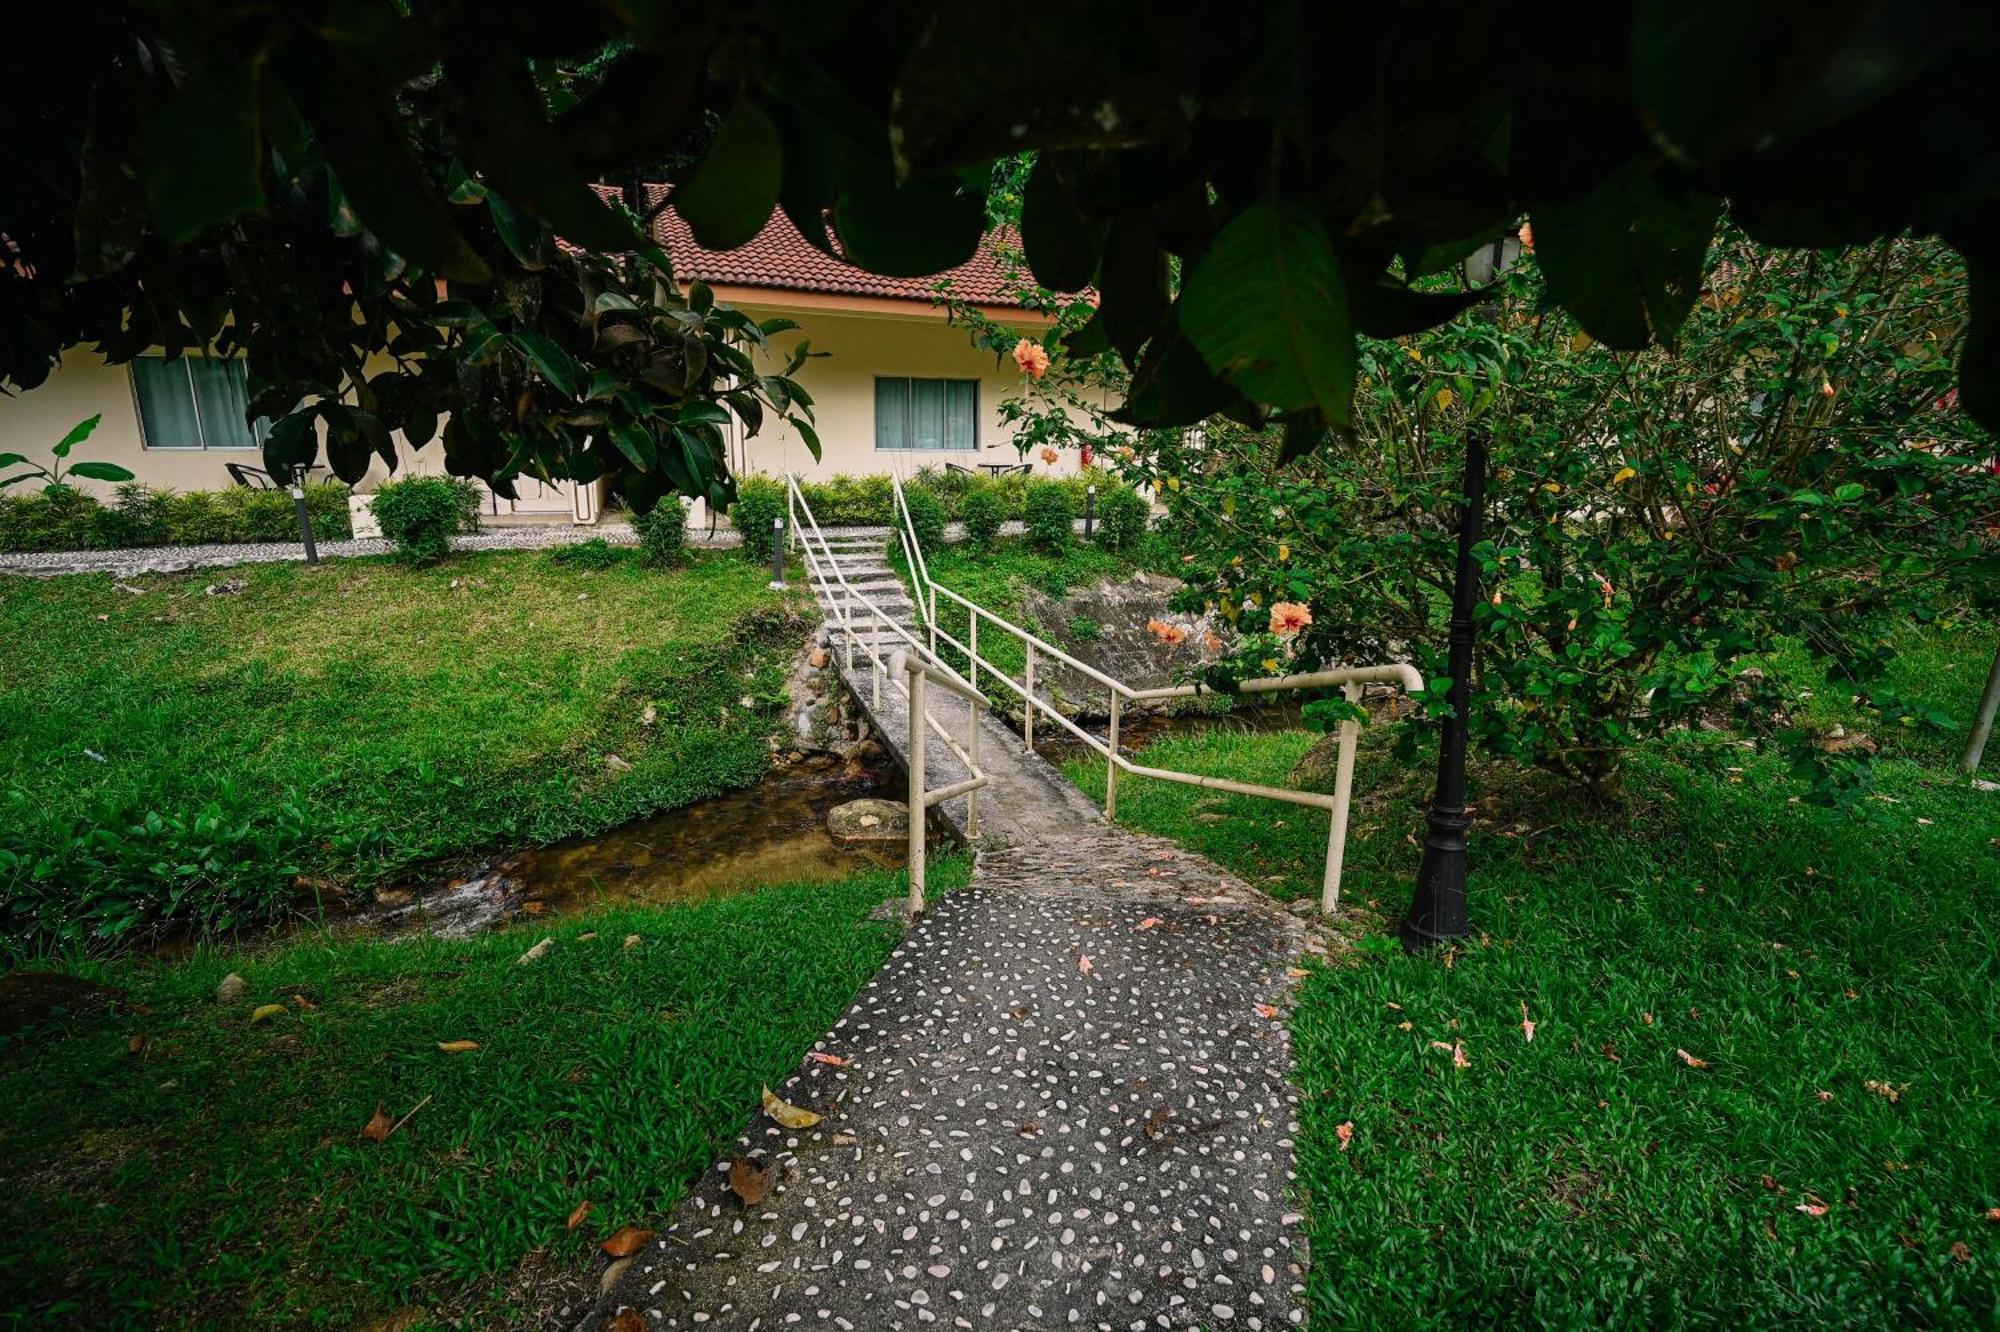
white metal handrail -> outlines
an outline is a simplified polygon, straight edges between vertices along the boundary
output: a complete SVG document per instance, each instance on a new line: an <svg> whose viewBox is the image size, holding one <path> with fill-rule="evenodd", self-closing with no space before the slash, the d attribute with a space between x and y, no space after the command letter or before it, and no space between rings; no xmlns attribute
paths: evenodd
<svg viewBox="0 0 2000 1332"><path fill-rule="evenodd" d="M988 705L985 698L875 602L849 583L794 474L786 474L792 534L802 551L811 583L824 592L840 627L846 672L852 677L857 636L870 665L872 702L879 707L884 679L907 699L910 722L910 818L913 853L910 870L912 912L923 911L925 811L932 805L964 794L967 800L967 835L978 836L977 791L989 783L978 762L980 711ZM926 730L935 731L971 773L970 779L926 794L923 773ZM962 746L928 710L924 698L927 679L968 700L968 740ZM903 641L887 659L882 654L883 639L892 636ZM856 605L865 610L864 637L856 634Z"/></svg>
<svg viewBox="0 0 2000 1332"><path fill-rule="evenodd" d="M1035 714L1040 711L1107 760L1104 811L1108 822L1116 819L1118 773L1145 777L1327 810L1331 818L1322 888L1322 907L1329 915L1337 909L1351 801L1352 778L1359 723L1349 719L1340 724L1334 788L1328 795L1142 765L1124 756L1118 743L1123 705L1197 696L1210 691L1196 684L1137 690L931 579L902 498L901 479L891 477L905 529L902 538L906 550L919 549L919 558L908 558L919 602L928 601L932 657L940 640L967 655L970 686L977 688L981 666L1023 701L1023 742L1033 751ZM1350 704L1358 704L1366 683L1393 683L1412 693L1425 688L1422 673L1406 662L1338 668L1242 682L1240 690L1250 693L1340 687ZM1102 741L1069 718L1036 691L1036 670L1040 657L1052 658L1108 690L1109 716L1107 737ZM979 651L979 630L982 620L1023 643L1025 654L1024 674L1019 682ZM962 640L939 625L935 611L939 594L967 612L967 637Z"/></svg>

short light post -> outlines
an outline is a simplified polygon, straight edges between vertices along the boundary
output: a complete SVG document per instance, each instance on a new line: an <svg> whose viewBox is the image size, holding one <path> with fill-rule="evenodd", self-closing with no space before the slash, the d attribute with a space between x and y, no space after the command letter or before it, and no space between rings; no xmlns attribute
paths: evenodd
<svg viewBox="0 0 2000 1332"><path fill-rule="evenodd" d="M1467 720L1474 642L1472 619L1478 595L1477 563L1473 552L1480 539L1486 472L1486 446L1483 436L1469 429L1466 436L1465 501L1460 513L1457 554L1448 642L1449 701L1452 712L1442 733L1434 797L1427 818L1427 830L1410 912L1400 927L1405 950L1414 952L1463 937L1469 932L1466 879L1467 840L1466 783Z"/></svg>
<svg viewBox="0 0 2000 1332"><path fill-rule="evenodd" d="M1086 503L1084 519L1084 534L1087 542L1092 539L1094 528L1094 515L1097 486L1093 483L1087 486L1086 493Z"/></svg>
<svg viewBox="0 0 2000 1332"><path fill-rule="evenodd" d="M304 484L308 469L306 465L299 465L294 468L290 490L305 552L305 559L308 564L317 564L318 558L315 539L311 524L310 513L305 495Z"/></svg>
<svg viewBox="0 0 2000 1332"><path fill-rule="evenodd" d="M774 536L773 543L773 575L769 587L776 590L785 590L785 562L786 524L783 515L773 517L772 523Z"/></svg>

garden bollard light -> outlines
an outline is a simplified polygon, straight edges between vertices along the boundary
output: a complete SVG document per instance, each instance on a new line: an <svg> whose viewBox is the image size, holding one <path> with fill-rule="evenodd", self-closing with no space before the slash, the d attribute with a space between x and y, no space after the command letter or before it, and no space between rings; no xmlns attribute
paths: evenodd
<svg viewBox="0 0 2000 1332"><path fill-rule="evenodd" d="M785 577L785 520L783 516L773 516L772 523L774 535L773 546L773 577L768 587L782 591L786 586Z"/></svg>
<svg viewBox="0 0 2000 1332"><path fill-rule="evenodd" d="M1084 534L1087 541L1092 539L1094 528L1094 513L1097 488L1096 484L1089 484L1086 490L1086 505L1084 519Z"/></svg>
<svg viewBox="0 0 2000 1332"><path fill-rule="evenodd" d="M303 486L306 470L303 465L295 469L290 491L298 521L307 564L317 564L318 560L315 540L311 525L310 515Z"/></svg>

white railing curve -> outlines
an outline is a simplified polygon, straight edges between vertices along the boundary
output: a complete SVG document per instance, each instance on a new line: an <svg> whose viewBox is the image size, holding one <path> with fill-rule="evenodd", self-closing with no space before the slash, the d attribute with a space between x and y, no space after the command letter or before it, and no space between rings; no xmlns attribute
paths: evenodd
<svg viewBox="0 0 2000 1332"><path fill-rule="evenodd" d="M979 835L977 792L990 782L979 763L979 720L988 700L876 603L850 584L793 473L786 473L791 533L802 551L809 579L839 629L847 679L853 680L856 645L859 641L870 668L872 701L879 708L884 681L908 701L908 789L910 910L913 916L925 910L926 816L930 807L962 795L967 801L966 834ZM968 769L969 779L931 791L926 790L926 732L935 732ZM962 745L929 710L926 683L934 683L967 702L968 738ZM885 657L884 644L895 645Z"/></svg>
<svg viewBox="0 0 2000 1332"><path fill-rule="evenodd" d="M1107 760L1104 811L1107 822L1116 821L1118 778L1121 773L1323 809L1331 816L1322 886L1322 909L1331 915L1338 907L1359 723L1350 719L1340 723L1334 790L1325 794L1264 785L1143 765L1125 756L1118 743L1123 706L1196 696L1208 690L1194 684L1139 690L1129 686L930 578L898 478L891 476L902 538L917 603L923 606L933 662L940 641L966 655L969 679L964 680L976 693L981 667L1023 701L1023 743L1032 752L1036 712L1041 712ZM1242 682L1239 688L1247 693L1340 687L1349 702L1358 705L1366 683L1398 683L1407 694L1424 690L1424 676L1407 662L1373 666L1343 667ZM1066 716L1036 690L1036 669L1041 658L1051 658L1104 688L1109 696L1108 734L1102 741ZM979 632L982 622L1020 641L1025 649L1025 667L1019 681L979 652ZM963 641L940 626L936 612L940 595L967 613L967 635Z"/></svg>

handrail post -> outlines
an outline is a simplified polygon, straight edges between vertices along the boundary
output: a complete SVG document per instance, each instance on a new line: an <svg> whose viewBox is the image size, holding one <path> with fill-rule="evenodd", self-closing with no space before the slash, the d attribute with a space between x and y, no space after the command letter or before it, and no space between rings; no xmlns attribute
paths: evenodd
<svg viewBox="0 0 2000 1332"><path fill-rule="evenodd" d="M924 911L926 831L925 778L926 753L925 714L925 676L919 664L905 661L908 674L909 734L907 770L909 910L913 919Z"/></svg>
<svg viewBox="0 0 2000 1332"><path fill-rule="evenodd" d="M1035 670L1036 660L1036 644L1031 640L1026 643L1026 654L1023 729L1024 733L1024 747L1029 753L1034 751Z"/></svg>
<svg viewBox="0 0 2000 1332"><path fill-rule="evenodd" d="M1333 805L1330 821L1329 843L1322 895L1322 910L1329 916L1337 912L1347 830L1349 820L1351 787L1358 735L1358 723L1350 718L1340 723ZM1358 683L1348 683L1343 690L1348 703L1358 705L1363 691Z"/></svg>
<svg viewBox="0 0 2000 1332"><path fill-rule="evenodd" d="M872 703L875 708L880 710L883 668L880 652L881 643L877 641L870 644L867 649L871 664ZM879 614L870 610L869 632L880 638L876 623L879 619Z"/></svg>
<svg viewBox="0 0 2000 1332"><path fill-rule="evenodd" d="M974 777L982 776L979 766L979 700L967 699L969 731L967 750L970 768ZM974 789L967 794L967 836L977 838L979 834L978 811L978 790Z"/></svg>
<svg viewBox="0 0 2000 1332"><path fill-rule="evenodd" d="M1108 823L1116 821L1116 787L1119 747L1121 696L1114 689L1111 694L1108 735L1107 771L1105 793L1105 818Z"/></svg>
<svg viewBox="0 0 2000 1332"><path fill-rule="evenodd" d="M938 636L936 591L934 586L930 586L928 590L928 609L927 618L931 654L935 658L938 652Z"/></svg>
<svg viewBox="0 0 2000 1332"><path fill-rule="evenodd" d="M978 685L979 656L978 651L978 613L976 609L968 611L969 628L968 632L969 668L969 683L976 689Z"/></svg>

